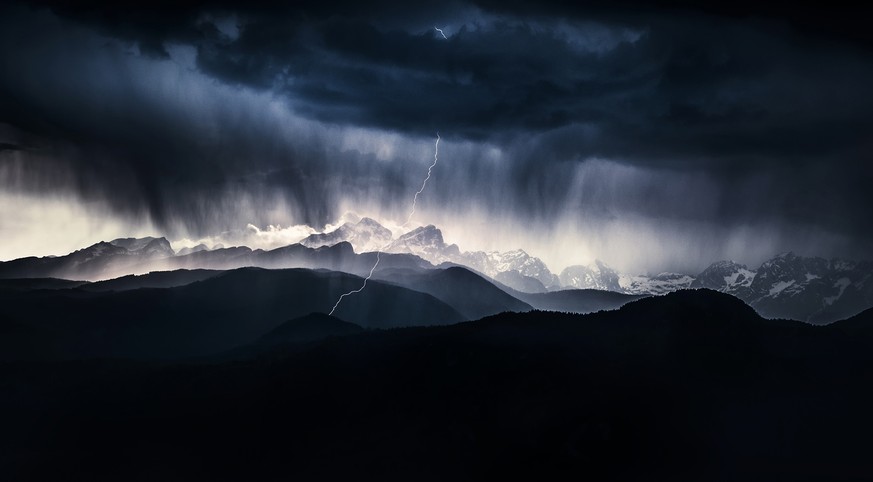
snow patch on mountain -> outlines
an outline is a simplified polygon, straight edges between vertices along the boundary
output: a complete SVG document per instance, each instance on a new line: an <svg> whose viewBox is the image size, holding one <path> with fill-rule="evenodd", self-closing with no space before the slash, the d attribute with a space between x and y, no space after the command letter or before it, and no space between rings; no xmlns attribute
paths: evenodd
<svg viewBox="0 0 873 482"><path fill-rule="evenodd" d="M409 253L414 254L436 265L446 262L463 264L460 260L460 250L456 244L447 245L444 241L441 231L432 224L414 229L400 236L384 250L393 253Z"/></svg>
<svg viewBox="0 0 873 482"><path fill-rule="evenodd" d="M789 281L780 281L773 284L768 293L771 297L776 295L780 293L790 286L794 285L795 281L791 280Z"/></svg>
<svg viewBox="0 0 873 482"><path fill-rule="evenodd" d="M618 280L623 292L630 294L647 294L660 295L683 289L689 288L696 278L686 274L664 272L654 276L642 275L621 275Z"/></svg>
<svg viewBox="0 0 873 482"><path fill-rule="evenodd" d="M525 291L532 289L538 290L539 285L528 280L533 279L546 288L556 288L560 286L559 280L539 258L533 257L521 249L507 252L485 251L462 252L457 245L445 243L441 230L432 225L428 225L413 230L402 235L384 250L393 253L409 253L414 254L436 265L444 263L460 264L471 268L490 277L495 278L502 273L515 273L519 276L503 276L500 281L515 289Z"/></svg>
<svg viewBox="0 0 873 482"><path fill-rule="evenodd" d="M618 273L600 260L596 260L592 265L576 265L565 268L560 274L559 279L562 286L583 289L596 289L620 292L624 290L620 284L620 277Z"/></svg>
<svg viewBox="0 0 873 482"><path fill-rule="evenodd" d="M371 218L363 218L356 222L347 222L332 231L312 234L301 240L299 244L307 247L314 248L325 246L332 246L341 242L350 242L357 253L378 251L383 249L393 240L393 233L389 230Z"/></svg>
<svg viewBox="0 0 873 482"><path fill-rule="evenodd" d="M848 287L852 284L850 278L841 278L834 283L834 288L836 288L840 291L834 296L824 298L824 302L828 305L831 305L842 296L846 289Z"/></svg>

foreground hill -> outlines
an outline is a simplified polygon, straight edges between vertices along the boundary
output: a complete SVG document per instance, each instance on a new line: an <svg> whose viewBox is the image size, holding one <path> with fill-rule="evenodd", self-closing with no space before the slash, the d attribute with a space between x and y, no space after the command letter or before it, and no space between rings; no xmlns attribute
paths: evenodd
<svg viewBox="0 0 873 482"><path fill-rule="evenodd" d="M873 307L848 319L837 322L832 325L832 328L849 335L856 339L860 343L873 342Z"/></svg>
<svg viewBox="0 0 873 482"><path fill-rule="evenodd" d="M737 298L704 289L638 300L616 311L585 315L536 312L505 314L451 326L373 331L282 347L250 360L176 365L107 361L0 365L5 394L0 399L0 471L14 480L88 479L93 480L455 480L518 478L537 480L829 480L870 480L869 434L873 432L872 343L852 336L839 324L821 327L795 322L763 319Z"/></svg>
<svg viewBox="0 0 873 482"><path fill-rule="evenodd" d="M286 321L257 340L257 344L263 347L295 343L305 343L322 340L334 336L344 336L364 332L363 328L355 324L343 321L338 318L322 313L313 312L305 316Z"/></svg>
<svg viewBox="0 0 873 482"><path fill-rule="evenodd" d="M0 291L0 360L19 359L63 359L95 357L129 357L169 359L214 353L252 342L286 320L317 311L328 311L341 294L360 287L362 278L343 273L297 269L287 270L267 270L255 268L243 268L222 273L194 283L171 288L100 292L90 292L83 289L20 291ZM357 296L342 304L335 314L341 318L367 328L378 328L455 323L466 319L451 307L429 295L397 286L371 281L364 296Z"/></svg>
<svg viewBox="0 0 873 482"><path fill-rule="evenodd" d="M502 290L485 278L462 267L449 267L444 269L420 270L401 269L384 270L375 275L378 279L432 295L453 307L470 320L509 311L530 311L533 307Z"/></svg>

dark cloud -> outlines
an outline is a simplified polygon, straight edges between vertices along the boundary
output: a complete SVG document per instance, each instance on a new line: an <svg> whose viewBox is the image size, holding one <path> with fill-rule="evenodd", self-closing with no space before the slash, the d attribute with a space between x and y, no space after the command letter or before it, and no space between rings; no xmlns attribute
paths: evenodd
<svg viewBox="0 0 873 482"><path fill-rule="evenodd" d="M0 62L7 74L0 81L0 120L39 137L49 157L66 159L74 168L61 184L83 194L109 198L125 213L147 212L160 226L180 222L198 233L244 221L229 214L225 199L243 193L261 207L280 197L298 208L294 220L318 225L332 220L342 199L376 197L386 206L404 197L419 165L382 160L370 150L337 146L338 130L363 128L420 142L440 129L448 142L470 146L463 169L448 172L432 194L451 208L461 199L529 219L551 219L576 205L605 219L631 214L655 220L665 218L728 226L750 223L811 227L851 239L852 252L869 254L873 233L865 207L872 205L870 156L873 150L871 33L861 26L861 12L799 3L710 2L702 4L676 0L657 4L633 2L442 2L423 9L389 2L302 2L290 6L266 2L150 2L123 6L99 2L43 2L5 7ZM580 182L580 167L594 158L634 169L609 185L612 169ZM318 126L284 127L269 113L273 101ZM495 145L503 151L498 165L480 159ZM254 223L274 223L269 210L255 210ZM446 29L448 41L433 30L434 23Z"/></svg>
<svg viewBox="0 0 873 482"><path fill-rule="evenodd" d="M653 16L661 15L695 17L705 16L720 19L748 21L759 28L762 21L796 31L801 35L847 43L865 49L873 48L873 34L867 26L869 16L873 9L870 5L859 2L839 2L816 0L786 1L724 0L707 1L689 0L660 0L652 1L630 0L587 0L582 2L553 0L538 1L528 0L475 0L476 4L486 10L525 16L533 16L589 18L593 16L601 18L615 18L644 25Z"/></svg>
<svg viewBox="0 0 873 482"><path fill-rule="evenodd" d="M668 10L634 9L622 18L623 7L597 3L566 10L555 5L513 4L494 8L495 18L483 14L453 20L463 22L445 42L432 29L410 30L401 20L417 25L423 13L387 4L302 4L291 10L257 2L240 8L229 4L166 6L160 3L134 9L90 6L56 7L56 11L126 40L137 41L142 52L164 54L164 42L190 43L198 48L198 68L227 83L284 92L298 111L320 120L430 134L440 126L451 126L453 134L478 139L501 137L577 124L595 124L600 134L575 148L584 154L645 161L721 159L756 162L801 158L814 160L842 153L843 147L864 143L871 121L865 113L873 103L865 91L873 76L870 58L800 34L790 26L807 27L813 14L810 8L781 9L739 4L727 9L722 3L698 9L685 2L667 2ZM207 18L234 14L242 27L238 38L227 38ZM384 13L393 11L394 21L385 21ZM539 14L528 21L521 13ZM851 21L851 12L838 17Z"/></svg>
<svg viewBox="0 0 873 482"><path fill-rule="evenodd" d="M476 31L464 26L447 42L438 42L436 32L402 30L399 19L382 29L386 12L400 18L423 15L385 3L367 4L306 3L283 9L268 3L254 2L241 7L228 4L166 4L158 2L132 7L84 3L54 5L55 11L123 39L137 42L143 52L165 54L164 42L187 42L198 46L200 67L223 80L261 87L279 87L308 100L315 115L359 113L361 120L374 125L420 127L421 113L446 104L428 99L458 98L431 115L440 124L458 122L467 134L498 131L506 127L549 128L575 121L595 120L617 106L592 100L625 93L628 101L657 99L670 105L642 106L642 115L652 115L658 106L665 120L717 121L766 114L764 105L734 106L732 112L696 105L708 99L690 99L691 92L678 95L677 88L713 95L730 79L761 81L764 74L808 63L804 44L791 49L778 37L789 32L766 32L775 25L755 23L747 24L707 18L670 17L662 13L618 15L622 5L610 11L597 1L575 14L580 19L608 18L603 36L616 35L608 29L635 28L646 31L642 40L607 53L573 51L565 33L554 26L562 17L535 18L538 30L514 17L491 21L473 17L470 21L482 27ZM208 18L235 13L242 28L241 37L232 40L225 37ZM533 5L515 4L503 8L515 13L532 10ZM555 13L557 8L539 5L538 13ZM750 104L767 104L752 96ZM687 7L681 1L671 7Z"/></svg>

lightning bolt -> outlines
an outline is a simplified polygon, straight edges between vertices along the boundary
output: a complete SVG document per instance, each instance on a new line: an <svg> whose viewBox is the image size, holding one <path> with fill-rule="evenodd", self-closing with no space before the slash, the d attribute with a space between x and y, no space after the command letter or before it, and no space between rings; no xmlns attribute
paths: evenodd
<svg viewBox="0 0 873 482"><path fill-rule="evenodd" d="M443 37L444 39L448 39L447 38L442 29L438 28L435 25L434 29L440 33Z"/></svg>
<svg viewBox="0 0 873 482"><path fill-rule="evenodd" d="M437 138L435 142L435 148L434 161L428 169L426 178L424 180L421 187L415 194L413 200L412 208L410 213L405 223L400 227L402 228L407 226L415 212L417 200L418 196L423 192L426 186L428 180L430 179L433 168L435 167L438 161L438 147L440 139L439 132L437 132Z"/></svg>
<svg viewBox="0 0 873 482"><path fill-rule="evenodd" d="M410 222L415 213L418 196L422 194L431 175L433 170L438 162L438 147L441 137L437 131L437 137L435 143L435 148L434 161L429 167L425 178L420 189L414 194L411 210L405 222L400 227L401 229L406 227ZM379 264L381 259L381 252L394 242L391 240L376 251L376 260L362 284L360 288L345 293L340 296L331 310L328 315L332 316L344 298L360 292L365 289L375 270Z"/></svg>

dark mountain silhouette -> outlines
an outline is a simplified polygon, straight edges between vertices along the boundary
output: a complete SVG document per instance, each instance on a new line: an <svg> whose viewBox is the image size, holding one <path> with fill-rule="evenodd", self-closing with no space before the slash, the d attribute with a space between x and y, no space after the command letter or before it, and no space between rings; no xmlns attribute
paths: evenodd
<svg viewBox="0 0 873 482"><path fill-rule="evenodd" d="M60 289L70 289L78 287L82 287L90 284L85 281L76 281L53 278L25 278L17 279L13 278L11 279L0 279L0 290L13 291L25 291L45 289L51 290Z"/></svg>
<svg viewBox="0 0 873 482"><path fill-rule="evenodd" d="M100 242L64 256L52 257L28 257L0 263L0 278L40 278L95 279L128 274L139 265L175 255L166 238L148 238L124 238L106 242Z"/></svg>
<svg viewBox="0 0 873 482"><path fill-rule="evenodd" d="M870 343L847 334L847 329L869 319L871 313L828 326L762 318L738 299L707 289L641 299L614 311L583 315L544 312L508 313L450 326L369 331L308 344L292 344L253 359L172 365L114 360L58 363L0 364L1 400L0 468L10 480L33 479L338 480L468 480L514 478L541 480L868 480L873 474L869 456L869 434L873 432Z"/></svg>
<svg viewBox="0 0 873 482"><path fill-rule="evenodd" d="M870 308L852 317L845 320L839 321L831 325L833 329L847 334L859 340L860 343L867 344L873 343L873 308Z"/></svg>
<svg viewBox="0 0 873 482"><path fill-rule="evenodd" d="M106 291L123 291L144 288L169 288L181 286L211 278L220 275L222 271L197 269L193 270L182 270L162 272L153 272L141 275L129 275L109 280L90 283L82 286L82 290L95 292Z"/></svg>
<svg viewBox="0 0 873 482"><path fill-rule="evenodd" d="M514 287L522 292L531 293L541 293L549 291L543 284L542 282L535 278L523 275L517 271L507 271L503 272L495 273L494 279L502 284Z"/></svg>
<svg viewBox="0 0 873 482"><path fill-rule="evenodd" d="M322 340L334 336L341 336L355 334L364 331L362 327L323 313L314 312L307 315L287 321L260 338L257 343L261 345L274 345L286 343L302 343Z"/></svg>
<svg viewBox="0 0 873 482"><path fill-rule="evenodd" d="M279 270L245 268L226 272L205 280L178 287L162 289L139 289L115 292L88 292L81 289L19 292L0 292L0 331L14 331L15 335L0 337L0 359L65 359L89 357L128 357L168 359L211 354L252 342L286 320L317 311L328 311L341 294L361 286L362 278L343 273L297 269ZM460 313L430 295L373 280L365 292L346 299L335 314L363 327L376 328L454 323L465 319Z"/></svg>
<svg viewBox="0 0 873 482"><path fill-rule="evenodd" d="M635 295L608 291L597 289L578 289L560 290L542 293L527 292L516 290L495 280L495 285L508 294L528 304L538 310L585 314L599 311L616 309L631 301L643 298L649 295Z"/></svg>
<svg viewBox="0 0 873 482"><path fill-rule="evenodd" d="M254 250L244 246L195 251L182 255L174 255L168 241L163 238L126 238L96 244L84 249L60 257L24 258L0 263L0 278L53 278L104 280L132 274L142 274L156 271L191 270L227 270L245 267L258 267L272 269L296 268L327 269L365 276L373 266L377 256L375 252L356 254L350 243L343 242L330 246L310 248L297 243L267 251L258 249ZM383 269L395 268L432 269L433 265L415 255L381 253L379 267Z"/></svg>
<svg viewBox="0 0 873 482"><path fill-rule="evenodd" d="M183 248L176 253L178 256L182 256L190 254L201 251L206 251L210 249L209 247L202 243L195 246Z"/></svg>
<svg viewBox="0 0 873 482"><path fill-rule="evenodd" d="M164 259L159 263L151 265L167 270L204 268L222 270L234 269L242 267L258 267L272 269L295 268L325 269L355 274L361 276L368 274L376 259L376 252L356 254L350 243L342 242L334 245L312 248L299 244L294 244L267 251L261 250L252 250L246 247L221 248L208 251L200 251L183 256ZM381 253L379 267L384 269L396 267L427 269L434 268L431 264L414 255L406 254L391 254Z"/></svg>
<svg viewBox="0 0 873 482"><path fill-rule="evenodd" d="M377 278L432 295L450 305L470 320L476 319L506 311L530 311L532 307L501 290L485 278L462 267L450 267L445 269L417 270L383 270L377 274Z"/></svg>
<svg viewBox="0 0 873 482"><path fill-rule="evenodd" d="M180 269L196 269L200 268L220 270L234 269L242 267L253 266L257 255L264 252L261 250L256 250L243 246L237 247L228 247L209 250L201 250L167 260L160 268L169 270Z"/></svg>
<svg viewBox="0 0 873 482"><path fill-rule="evenodd" d="M619 308L629 302L646 297L646 295L634 295L595 289L571 289L541 293L534 293L514 292L515 296L539 310L568 312L582 314L595 312L603 310L611 310Z"/></svg>

